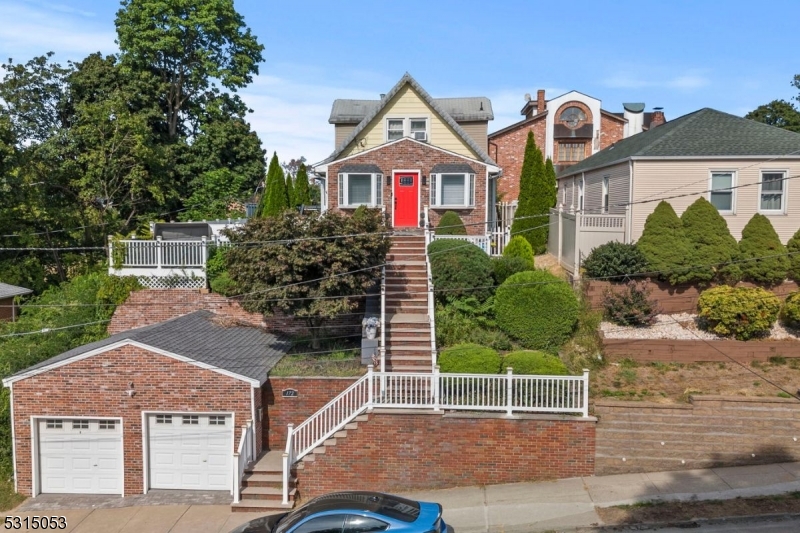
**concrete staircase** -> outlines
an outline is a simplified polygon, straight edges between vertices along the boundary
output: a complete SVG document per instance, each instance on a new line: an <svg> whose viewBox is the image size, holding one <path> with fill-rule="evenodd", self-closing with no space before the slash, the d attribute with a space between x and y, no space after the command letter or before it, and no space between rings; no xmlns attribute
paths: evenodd
<svg viewBox="0 0 800 533"><path fill-rule="evenodd" d="M240 502L232 504L232 512L258 512L265 513L287 511L294 507L294 500L297 494L296 487L296 469L293 469L290 481L289 505L282 505L282 451L275 450L266 453L247 469L243 478L243 486Z"/></svg>
<svg viewBox="0 0 800 533"><path fill-rule="evenodd" d="M425 235L401 234L392 236L392 246L387 256L386 281L386 371L407 372L432 372L431 331L428 313L427 274L425 255Z"/></svg>

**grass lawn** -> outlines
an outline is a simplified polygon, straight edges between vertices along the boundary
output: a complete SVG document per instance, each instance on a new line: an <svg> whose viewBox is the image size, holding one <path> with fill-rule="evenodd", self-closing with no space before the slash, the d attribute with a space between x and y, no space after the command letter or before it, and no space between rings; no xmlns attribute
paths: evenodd
<svg viewBox="0 0 800 533"><path fill-rule="evenodd" d="M0 511L7 511L16 507L26 499L26 497L19 494L14 491L14 484L13 480L2 478L4 479L0 479Z"/></svg>

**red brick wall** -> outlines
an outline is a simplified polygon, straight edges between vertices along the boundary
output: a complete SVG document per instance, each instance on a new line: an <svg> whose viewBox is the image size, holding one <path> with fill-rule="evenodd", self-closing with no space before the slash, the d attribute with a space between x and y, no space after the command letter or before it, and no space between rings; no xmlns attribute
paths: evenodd
<svg viewBox="0 0 800 533"><path fill-rule="evenodd" d="M75 362L17 382L13 384L13 401L18 485L20 493L30 495L32 488L30 416L70 417L75 416L122 417L123 428L125 476L124 482L125 494L141 494L143 489L142 411L209 412L234 412L236 426L240 426L251 418L251 385L229 377L132 346L125 346ZM126 394L130 382L134 383L135 396L130 397ZM257 449L261 448L260 425L257 421ZM235 430L234 447L238 445L240 430Z"/></svg>
<svg viewBox="0 0 800 533"><path fill-rule="evenodd" d="M427 179L425 185L421 185L420 198L420 219L422 220L422 206L429 204L430 195L429 190L431 169L437 164L446 163L470 164L475 174L475 207L471 209L462 209L456 210L466 225L469 234L481 235L485 233L486 212L487 190L487 170L485 165L463 157L436 149L428 145L405 139L399 142L341 161L328 165L328 200L331 209L338 210L338 174L341 167L348 164L375 164L380 168L384 176L383 198L389 223L391 225L393 206L392 183L394 170L419 170ZM449 209L431 209L430 214L430 221L436 226L442 214Z"/></svg>
<svg viewBox="0 0 800 533"><path fill-rule="evenodd" d="M263 426L263 438L268 449L279 450L284 449L286 441L287 425L293 423L297 426L339 394L355 382L359 378L314 378L292 377L271 377L262 389L265 409L265 418ZM298 391L298 397L282 398L282 391L286 389L294 389Z"/></svg>
<svg viewBox="0 0 800 533"><path fill-rule="evenodd" d="M161 322L199 310L208 310L218 314L229 316L258 327L264 327L269 331L290 334L307 333L307 325L303 320L277 313L273 316L265 317L257 313L250 313L241 308L238 302L215 293L208 293L197 290L179 289L162 290L154 289L132 292L124 304L117 307L108 328L109 335ZM335 319L326 320L323 325L333 331L358 332L363 318L363 300L353 312Z"/></svg>
<svg viewBox="0 0 800 533"><path fill-rule="evenodd" d="M498 201L510 202L518 199L519 191L519 178L521 171L528 132L533 130L535 143L544 153L546 138L546 122L543 115L540 120L535 120L522 126L491 136L489 140L489 153L503 170L503 175L498 181Z"/></svg>
<svg viewBox="0 0 800 533"><path fill-rule="evenodd" d="M5 320L11 320L15 316L14 305L14 298L0 299L0 321ZM18 310L17 308L16 314L18 314Z"/></svg>
<svg viewBox="0 0 800 533"><path fill-rule="evenodd" d="M601 113L601 121L600 151L623 139L624 131L624 122L614 119Z"/></svg>
<svg viewBox="0 0 800 533"><path fill-rule="evenodd" d="M595 426L594 419L586 420L568 417L529 416L512 419L497 416L391 413L377 411L369 415L368 422L359 422L358 427L311 462L305 462L298 474L298 490L304 499L334 490L358 489L393 492L562 478L594 474Z"/></svg>

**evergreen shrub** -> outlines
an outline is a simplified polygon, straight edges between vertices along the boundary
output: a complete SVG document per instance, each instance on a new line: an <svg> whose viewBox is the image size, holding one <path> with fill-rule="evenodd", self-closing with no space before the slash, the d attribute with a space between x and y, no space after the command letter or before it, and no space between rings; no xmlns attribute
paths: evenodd
<svg viewBox="0 0 800 533"><path fill-rule="evenodd" d="M466 343L451 347L441 351L439 355L438 362L441 373L463 373L486 374L497 374L500 368L501 362L501 358L497 351L477 344Z"/></svg>
<svg viewBox="0 0 800 533"><path fill-rule="evenodd" d="M735 287L724 285L705 290L701 295L698 302L699 316L706 329L723 336L731 336L738 340L747 340L768 335L771 328L778 316L781 306L780 298L763 288Z"/></svg>
<svg viewBox="0 0 800 533"><path fill-rule="evenodd" d="M785 325L794 328L800 328L800 291L794 291L788 295L783 304L781 312L781 318Z"/></svg>
<svg viewBox="0 0 800 533"><path fill-rule="evenodd" d="M518 258L522 259L528 263L528 270L533 270L534 266L534 252L529 242L522 236L516 235L518 236L513 236L503 251L502 257L514 258Z"/></svg>
<svg viewBox="0 0 800 533"><path fill-rule="evenodd" d="M438 299L442 302L473 296L481 301L486 300L493 292L492 266L489 256L477 246L467 242L453 239L440 239L432 242L428 247L432 278Z"/></svg>
<svg viewBox="0 0 800 533"><path fill-rule="evenodd" d="M539 351L529 350L522 350L509 353L503 358L502 365L502 370L505 372L510 366L514 375L569 375L569 371L559 357Z"/></svg>
<svg viewBox="0 0 800 533"><path fill-rule="evenodd" d="M582 265L588 278L599 278L611 280L620 280L642 274L647 271L648 263L644 255L635 244L629 244L612 241L592 249Z"/></svg>
<svg viewBox="0 0 800 533"><path fill-rule="evenodd" d="M681 220L668 202L662 200L647 218L644 227L642 235L636 244L638 250L642 255L647 263L647 267L651 273L660 279L674 285L684 282L686 277L690 245L685 233Z"/></svg>
<svg viewBox="0 0 800 533"><path fill-rule="evenodd" d="M495 297L495 314L498 326L527 348L554 351L568 339L573 331L577 322L579 306L577 298L569 283L546 271L538 270L517 273L511 276L497 289Z"/></svg>
<svg viewBox="0 0 800 533"><path fill-rule="evenodd" d="M446 211L442 216L435 230L435 235L467 235L467 230L460 216L455 211Z"/></svg>
<svg viewBox="0 0 800 533"><path fill-rule="evenodd" d="M518 257L511 257L501 256L491 258L492 267L495 284L500 285L510 276L519 272L533 270L530 263L525 259Z"/></svg>
<svg viewBox="0 0 800 533"><path fill-rule="evenodd" d="M789 269L789 277L800 282L800 228L795 233L789 240L786 246L790 264Z"/></svg>
<svg viewBox="0 0 800 533"><path fill-rule="evenodd" d="M743 279L756 283L775 285L782 283L787 277L790 265L789 258L786 254L786 248L781 242L769 219L765 215L756 213L743 229L739 249L742 261L740 265Z"/></svg>
<svg viewBox="0 0 800 533"><path fill-rule="evenodd" d="M681 217L685 233L690 245L689 262L689 270L684 281L702 284L706 284L712 281L729 282L735 282L741 279L741 271L738 265L732 262L738 260L740 256L738 244L730 232L725 220L711 203L702 196L688 207Z"/></svg>
<svg viewBox="0 0 800 533"><path fill-rule="evenodd" d="M623 291L617 292L608 289L604 295L603 304L605 316L613 323L624 326L649 326L654 324L660 311L656 300L650 298L650 291L647 287L647 280L640 281L630 280Z"/></svg>

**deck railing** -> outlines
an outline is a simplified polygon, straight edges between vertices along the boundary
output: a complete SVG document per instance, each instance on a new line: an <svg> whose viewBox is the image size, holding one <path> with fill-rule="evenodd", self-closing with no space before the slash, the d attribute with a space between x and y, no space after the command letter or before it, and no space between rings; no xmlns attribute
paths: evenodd
<svg viewBox="0 0 800 533"><path fill-rule="evenodd" d="M246 425L242 427L241 437L236 451L233 455L233 464L234 468L233 477L233 503L239 503L241 498L241 490L244 473L248 465L255 460L255 451L253 426L252 421L247 421Z"/></svg>
<svg viewBox="0 0 800 533"><path fill-rule="evenodd" d="M200 268L205 267L208 256L208 244L215 244L204 237L200 240L173 240L165 241L159 237L154 240L129 240L109 241L109 264L126 268ZM115 247L122 247L121 251Z"/></svg>

